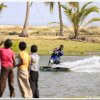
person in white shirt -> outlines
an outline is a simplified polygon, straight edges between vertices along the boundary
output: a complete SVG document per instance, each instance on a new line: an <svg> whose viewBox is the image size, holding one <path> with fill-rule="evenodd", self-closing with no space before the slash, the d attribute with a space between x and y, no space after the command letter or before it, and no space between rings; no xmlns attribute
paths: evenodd
<svg viewBox="0 0 100 100"><path fill-rule="evenodd" d="M39 58L40 58L37 53L38 49L39 48L35 45L32 45L31 48L31 53L30 58L31 56L30 69L30 83L33 95L33 98L39 98L39 94L38 85L38 79L39 75L38 72L38 68Z"/></svg>

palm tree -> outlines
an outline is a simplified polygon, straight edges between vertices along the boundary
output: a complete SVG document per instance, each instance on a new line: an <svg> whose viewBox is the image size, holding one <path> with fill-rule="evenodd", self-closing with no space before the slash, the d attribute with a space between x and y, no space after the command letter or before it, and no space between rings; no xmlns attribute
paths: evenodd
<svg viewBox="0 0 100 100"><path fill-rule="evenodd" d="M28 24L30 11L30 7L31 3L29 2L27 2L26 5L26 13L25 20L22 32L21 33L19 36L22 37L28 37Z"/></svg>
<svg viewBox="0 0 100 100"><path fill-rule="evenodd" d="M63 36L63 27L62 16L61 7L61 3L59 1L58 4L59 16L60 28L60 34L59 32L60 36ZM54 8L54 4L56 3L52 2L46 2L46 5L48 5L50 9L51 14L52 13Z"/></svg>
<svg viewBox="0 0 100 100"><path fill-rule="evenodd" d="M8 6L4 5L4 3L0 3L0 12L5 8Z"/></svg>
<svg viewBox="0 0 100 100"><path fill-rule="evenodd" d="M60 26L60 35L63 36L63 27L62 16L61 9L61 5L59 1L58 4L59 10L59 14Z"/></svg>
<svg viewBox="0 0 100 100"><path fill-rule="evenodd" d="M2 10L8 6L3 3L0 3L0 14ZM0 44L0 47L4 42L4 40L2 40Z"/></svg>
<svg viewBox="0 0 100 100"><path fill-rule="evenodd" d="M84 24L86 17L92 13L93 12L99 13L99 8L95 6L87 6L93 2L89 2L85 3L81 8L79 2L70 2L65 5L61 5L64 10L65 13L68 18L72 24L74 31L74 37L72 37L76 39L79 35L80 30L80 26L83 24ZM95 21L100 21L100 18L92 18L88 21L86 22L88 23L85 23L84 27L91 23Z"/></svg>

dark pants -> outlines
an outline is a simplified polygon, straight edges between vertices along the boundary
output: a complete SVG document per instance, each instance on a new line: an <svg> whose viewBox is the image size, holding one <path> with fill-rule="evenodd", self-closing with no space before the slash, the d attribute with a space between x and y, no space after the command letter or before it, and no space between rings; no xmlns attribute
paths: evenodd
<svg viewBox="0 0 100 100"><path fill-rule="evenodd" d="M38 85L38 78L39 76L37 71L30 71L30 85L32 90L33 96L33 98L39 98L39 94Z"/></svg>
<svg viewBox="0 0 100 100"><path fill-rule="evenodd" d="M8 77L8 82L10 93L10 97L14 97L15 96L14 87L14 77L13 68L11 67L7 68L3 67L1 67L0 81L0 96L1 98L6 87L6 82Z"/></svg>
<svg viewBox="0 0 100 100"><path fill-rule="evenodd" d="M60 64L60 60L54 60L54 64Z"/></svg>

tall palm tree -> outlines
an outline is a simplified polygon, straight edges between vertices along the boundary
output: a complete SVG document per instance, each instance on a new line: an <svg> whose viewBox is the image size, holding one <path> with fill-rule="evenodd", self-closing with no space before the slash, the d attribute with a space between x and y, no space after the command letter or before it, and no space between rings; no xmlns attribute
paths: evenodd
<svg viewBox="0 0 100 100"><path fill-rule="evenodd" d="M61 6L60 2L58 2L59 14L60 27L60 35L63 36L63 28L62 15L61 10Z"/></svg>
<svg viewBox="0 0 100 100"><path fill-rule="evenodd" d="M28 2L26 4L26 14L24 24L23 29L20 35L18 36L23 37L28 37L28 24L30 11L30 7L31 3L29 2Z"/></svg>
<svg viewBox="0 0 100 100"><path fill-rule="evenodd" d="M59 35L62 36L63 36L63 28L62 15L61 8L61 4L62 3L58 2L58 6L59 16L60 27L60 31ZM46 2L46 5L48 5L50 9L51 14L53 11L55 2Z"/></svg>
<svg viewBox="0 0 100 100"><path fill-rule="evenodd" d="M80 31L80 27L83 23L84 24L86 17L92 13L93 12L99 13L99 8L95 6L87 6L89 5L93 2L89 2L85 3L81 8L79 2L70 2L65 5L62 5L62 9L63 8L66 15L72 24L74 31L74 38L76 39L78 36ZM100 18L91 18L90 20L86 22L84 26L85 26L95 21L100 21Z"/></svg>

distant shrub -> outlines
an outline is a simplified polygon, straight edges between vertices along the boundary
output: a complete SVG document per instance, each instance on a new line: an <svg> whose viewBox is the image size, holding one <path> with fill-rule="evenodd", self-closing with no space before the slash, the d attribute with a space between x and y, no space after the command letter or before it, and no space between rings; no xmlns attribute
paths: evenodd
<svg viewBox="0 0 100 100"><path fill-rule="evenodd" d="M32 35L39 35L40 33L40 31L35 31L30 33Z"/></svg>
<svg viewBox="0 0 100 100"><path fill-rule="evenodd" d="M85 54L83 53L85 52L80 52L81 55Z"/></svg>
<svg viewBox="0 0 100 100"><path fill-rule="evenodd" d="M37 30L39 31L34 31L29 34L32 35L39 35L40 36L42 35L49 36L47 35L52 36L57 36L55 35L59 34L59 32L55 32L49 31Z"/></svg>
<svg viewBox="0 0 100 100"><path fill-rule="evenodd" d="M86 29L81 29L80 32L82 32L86 35L100 35L100 29L94 28L96 29L92 28L94 29L90 28L92 29L88 28Z"/></svg>
<svg viewBox="0 0 100 100"><path fill-rule="evenodd" d="M20 34L14 31L12 32L10 32L9 35L17 35Z"/></svg>

